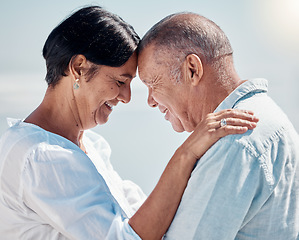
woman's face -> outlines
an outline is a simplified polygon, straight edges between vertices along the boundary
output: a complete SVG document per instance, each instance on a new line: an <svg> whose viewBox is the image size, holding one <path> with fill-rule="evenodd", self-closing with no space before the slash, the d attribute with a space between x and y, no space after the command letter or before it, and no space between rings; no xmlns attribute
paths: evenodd
<svg viewBox="0 0 299 240"><path fill-rule="evenodd" d="M113 109L119 102L128 103L131 98L131 91L130 86L132 79L136 76L137 62L137 56L135 52L125 64L119 67L100 66L96 74L91 80L80 82L80 87L74 90L75 93L76 103L78 107L79 117L84 130L94 127L98 124L103 124L107 122L109 116Z"/></svg>

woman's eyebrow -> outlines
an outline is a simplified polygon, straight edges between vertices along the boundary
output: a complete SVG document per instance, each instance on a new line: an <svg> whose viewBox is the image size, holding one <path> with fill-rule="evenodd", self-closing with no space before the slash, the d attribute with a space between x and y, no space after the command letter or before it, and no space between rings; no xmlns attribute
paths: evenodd
<svg viewBox="0 0 299 240"><path fill-rule="evenodd" d="M125 77L131 79L132 79L136 77L136 75L134 76L130 75L132 74L124 73L126 74L122 74L119 76Z"/></svg>

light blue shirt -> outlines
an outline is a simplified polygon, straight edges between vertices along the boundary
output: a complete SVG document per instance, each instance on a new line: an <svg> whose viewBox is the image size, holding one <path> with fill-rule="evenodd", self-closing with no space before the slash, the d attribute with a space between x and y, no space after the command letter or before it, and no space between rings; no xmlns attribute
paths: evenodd
<svg viewBox="0 0 299 240"><path fill-rule="evenodd" d="M25 239L43 239L56 240L75 239L140 240L139 236L133 230L128 223L128 218L133 215L146 198L140 188L131 182L122 180L114 170L109 159L111 150L107 142L100 136L90 131L85 132L83 140L87 155L76 145L61 136L45 131L37 126L19 121L15 121L9 129L3 135L0 140L0 240Z"/></svg>
<svg viewBox="0 0 299 240"><path fill-rule="evenodd" d="M238 239L247 240L251 239L268 240L293 240L298 239L299 225L299 137L289 120L279 107L267 95L267 81L263 79L253 79L242 84L219 105L216 111L229 108L252 110L260 120L256 128L242 135L230 135L223 138L211 147L201 159L195 168L190 179L175 217L165 237L166 240L189 240L193 239L206 240L227 240Z"/></svg>

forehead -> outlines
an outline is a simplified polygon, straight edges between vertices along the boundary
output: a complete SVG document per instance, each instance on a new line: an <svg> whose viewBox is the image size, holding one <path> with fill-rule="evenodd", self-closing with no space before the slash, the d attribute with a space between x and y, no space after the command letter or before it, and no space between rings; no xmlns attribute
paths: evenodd
<svg viewBox="0 0 299 240"><path fill-rule="evenodd" d="M138 67L144 68L142 67L144 66L151 62L153 58L154 54L155 56L156 48L152 45L150 45L146 47L139 53L138 58Z"/></svg>
<svg viewBox="0 0 299 240"><path fill-rule="evenodd" d="M136 74L137 64L137 55L135 52L128 60L125 64L119 67L115 67L113 68L113 72L114 74L129 78L134 78Z"/></svg>
<svg viewBox="0 0 299 240"><path fill-rule="evenodd" d="M138 56L138 72L141 79L149 78L153 75L155 75L162 71L164 66L161 64L163 61L161 58L159 49L157 49L154 45L150 45L145 48L142 51Z"/></svg>

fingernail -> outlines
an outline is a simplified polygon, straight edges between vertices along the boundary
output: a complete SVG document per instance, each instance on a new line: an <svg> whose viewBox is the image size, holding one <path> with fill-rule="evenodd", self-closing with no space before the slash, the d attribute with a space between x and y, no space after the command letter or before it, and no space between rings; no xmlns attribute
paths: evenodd
<svg viewBox="0 0 299 240"><path fill-rule="evenodd" d="M255 123L250 123L251 128L252 127L256 127L258 125Z"/></svg>

